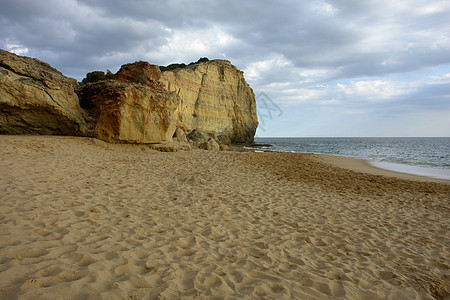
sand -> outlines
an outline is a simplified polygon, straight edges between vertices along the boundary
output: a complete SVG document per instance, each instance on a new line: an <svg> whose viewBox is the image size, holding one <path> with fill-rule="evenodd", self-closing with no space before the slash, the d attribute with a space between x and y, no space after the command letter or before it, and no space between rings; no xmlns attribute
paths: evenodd
<svg viewBox="0 0 450 300"><path fill-rule="evenodd" d="M113 145L87 138L36 136L0 136L0 299L329 299L448 299L450 291L450 229L450 182L413 177L408 180L391 176L367 165L354 167L361 161L309 154L226 152L198 150L169 153L156 152L145 146L129 145Z"/></svg>

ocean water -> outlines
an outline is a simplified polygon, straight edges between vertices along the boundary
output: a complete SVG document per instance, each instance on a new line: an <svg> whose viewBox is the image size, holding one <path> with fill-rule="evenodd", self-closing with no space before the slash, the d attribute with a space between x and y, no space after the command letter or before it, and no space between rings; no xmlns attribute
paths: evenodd
<svg viewBox="0 0 450 300"><path fill-rule="evenodd" d="M255 151L264 150L287 152L310 153L345 156L362 159L377 167L394 171L450 180L450 137L422 138L409 137L369 138L361 138L255 138L256 144L268 144L272 146L260 146L252 147Z"/></svg>

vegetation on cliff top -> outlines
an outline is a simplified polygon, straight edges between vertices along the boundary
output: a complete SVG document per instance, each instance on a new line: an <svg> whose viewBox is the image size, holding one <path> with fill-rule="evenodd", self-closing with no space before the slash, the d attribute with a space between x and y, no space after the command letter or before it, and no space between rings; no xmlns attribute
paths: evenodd
<svg viewBox="0 0 450 300"><path fill-rule="evenodd" d="M82 80L82 83L86 84L87 83L98 82L96 81L106 80L106 76L104 72L102 71L95 71L87 73L86 77Z"/></svg>
<svg viewBox="0 0 450 300"><path fill-rule="evenodd" d="M187 65L183 63L177 63L171 64L167 66L159 66L160 70L163 71L168 71L177 69L182 68L193 65L198 63L205 62L209 61L210 60L206 57L202 57L204 58L200 58L197 62L192 62Z"/></svg>
<svg viewBox="0 0 450 300"><path fill-rule="evenodd" d="M108 78L111 73L108 69L107 74L106 73L102 71L95 71L87 73L86 77L84 78L80 84L86 84L108 79ZM181 68L185 68L185 67L204 62L208 62L210 60L206 57L201 57L198 61L194 62L192 62L187 65L183 63L174 63L167 66L159 66L160 71L169 71ZM138 76L138 77L135 82L140 83L145 83L142 78Z"/></svg>

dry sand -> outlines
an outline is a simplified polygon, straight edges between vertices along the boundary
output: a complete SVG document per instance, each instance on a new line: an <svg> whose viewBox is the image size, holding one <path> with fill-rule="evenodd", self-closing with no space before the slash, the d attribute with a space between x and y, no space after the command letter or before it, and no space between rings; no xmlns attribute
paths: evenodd
<svg viewBox="0 0 450 300"><path fill-rule="evenodd" d="M307 154L196 151L169 153L161 153L137 145L113 145L87 138L36 136L0 136L0 299L7 299L225 299L448 299L450 290L449 183L414 181L366 173L380 172L366 165L356 171L350 160Z"/></svg>

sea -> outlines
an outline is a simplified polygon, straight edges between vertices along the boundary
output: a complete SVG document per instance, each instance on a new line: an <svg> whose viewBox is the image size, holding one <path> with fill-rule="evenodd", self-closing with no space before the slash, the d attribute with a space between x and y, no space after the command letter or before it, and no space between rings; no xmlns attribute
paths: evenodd
<svg viewBox="0 0 450 300"><path fill-rule="evenodd" d="M256 146L250 148L255 151L269 151L324 154L351 157L365 160L370 164L376 167L393 171L418 175L434 178L445 179L450 180L450 137L339 137L327 138L323 137L315 138L310 137L294 138L278 138L255 137Z"/></svg>

